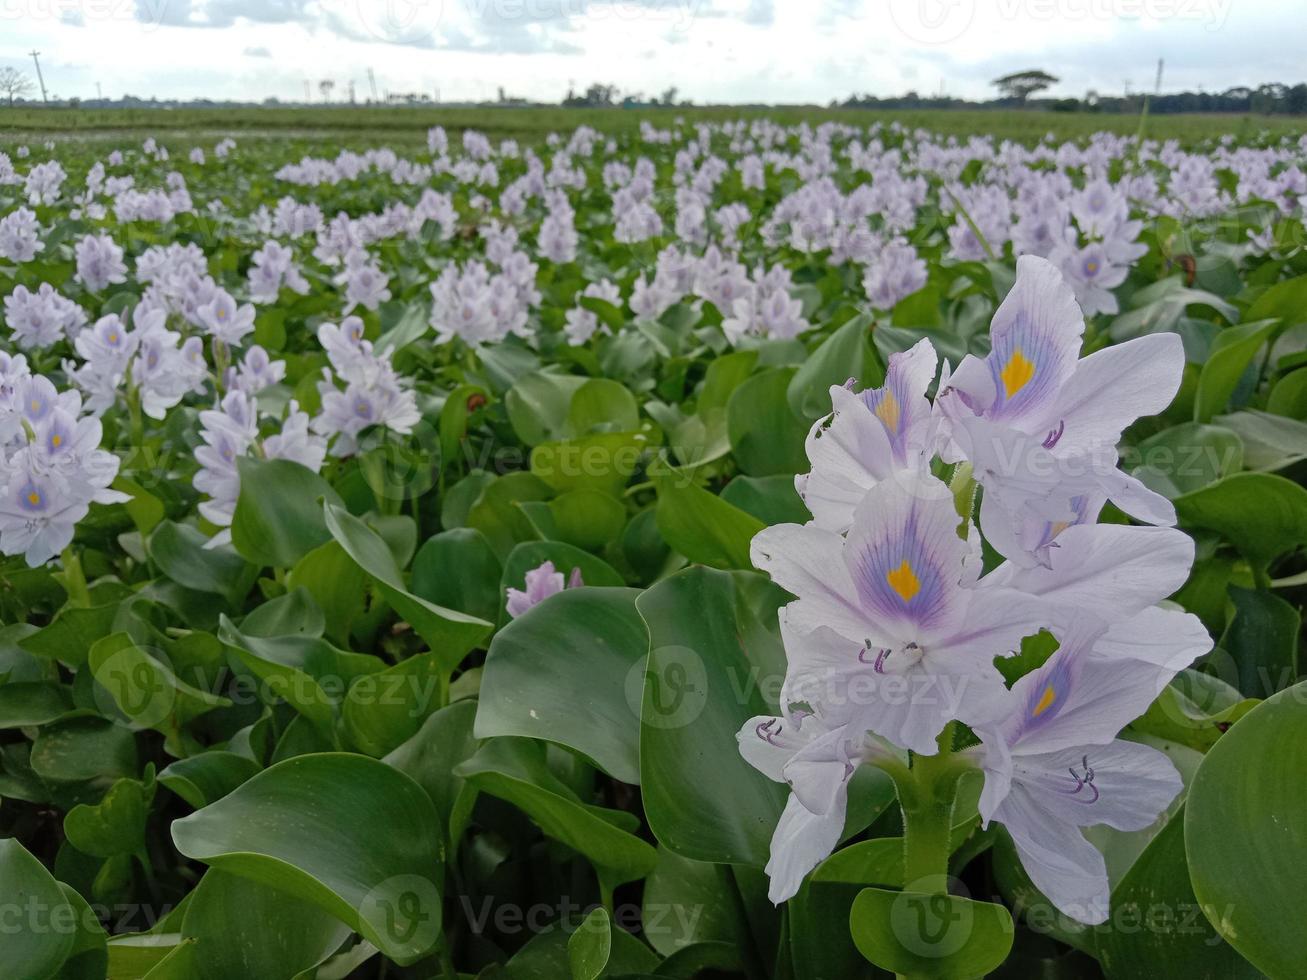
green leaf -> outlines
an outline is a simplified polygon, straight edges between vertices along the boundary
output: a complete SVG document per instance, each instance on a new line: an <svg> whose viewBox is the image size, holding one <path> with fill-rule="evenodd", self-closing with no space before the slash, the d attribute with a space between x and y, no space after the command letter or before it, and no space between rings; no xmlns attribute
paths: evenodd
<svg viewBox="0 0 1307 980"><path fill-rule="evenodd" d="M811 515L798 494L793 477L788 475L753 477L741 475L734 478L721 492L720 499L756 518L765 525L784 523L806 523L811 520Z"/></svg>
<svg viewBox="0 0 1307 980"><path fill-rule="evenodd" d="M498 556L505 558L517 543L539 539L539 535L521 508L524 502L547 501L555 495L555 490L538 477L528 472L514 472L501 477L486 485L467 514L467 525L482 532Z"/></svg>
<svg viewBox="0 0 1307 980"><path fill-rule="evenodd" d="M1175 500L1177 513L1184 527L1203 528L1219 532L1256 567L1264 567L1277 557L1307 543L1307 489L1283 477L1260 473L1242 473L1226 477L1202 489L1183 495Z"/></svg>
<svg viewBox="0 0 1307 980"><path fill-rule="evenodd" d="M601 906L592 910L572 934L568 941L568 956L573 980L598 980L605 970L612 950L612 923L607 910Z"/></svg>
<svg viewBox="0 0 1307 980"><path fill-rule="evenodd" d="M45 682L10 682L0 685L0 728L16 728L43 725L56 720L72 710L72 701L67 686Z"/></svg>
<svg viewBox="0 0 1307 980"><path fill-rule="evenodd" d="M83 716L70 718L43 727L32 744L30 759L31 770L44 779L59 782L77 782L89 780L111 780L138 775L136 744L131 731L102 718Z"/></svg>
<svg viewBox="0 0 1307 980"><path fill-rule="evenodd" d="M1218 423L1237 433L1243 442L1245 462L1249 468L1262 471L1280 470L1307 458L1307 422L1253 410L1245 410L1217 418Z"/></svg>
<svg viewBox="0 0 1307 980"><path fill-rule="evenodd" d="M416 734L385 756L383 761L405 773L422 787L431 799L449 832L451 854L470 816L477 792L453 771L457 765L473 755L481 743L472 733L477 706L472 701L460 701L446 706L428 717Z"/></svg>
<svg viewBox="0 0 1307 980"><path fill-rule="evenodd" d="M1250 322L1227 328L1220 333L1200 373L1195 406L1195 421L1205 423L1225 409L1254 357L1267 342L1280 324L1278 319Z"/></svg>
<svg viewBox="0 0 1307 980"><path fill-rule="evenodd" d="M1242 471L1244 458L1244 444L1236 433L1222 426L1187 422L1163 431L1126 450L1124 455L1132 474L1151 489L1171 499L1200 489L1224 477Z"/></svg>
<svg viewBox="0 0 1307 980"><path fill-rule="evenodd" d="M165 520L156 527L149 541L150 554L165 575L186 588L219 595L234 605L246 594L259 572L229 547L207 548L208 538L196 528Z"/></svg>
<svg viewBox="0 0 1307 980"><path fill-rule="evenodd" d="M440 703L440 666L435 654L427 653L411 657L382 671L357 678L350 686L342 704L342 721L344 733L359 751L378 758L394 749L417 733L425 719Z"/></svg>
<svg viewBox="0 0 1307 980"><path fill-rule="evenodd" d="M1182 811L1171 818L1112 891L1112 919L1096 930L1096 953L1105 973L1114 980L1149 980L1161 976L1201 976L1254 979L1261 975L1218 936L1201 912L1190 883L1185 851L1184 815Z"/></svg>
<svg viewBox="0 0 1307 980"><path fill-rule="evenodd" d="M859 951L872 963L891 972L941 980L962 980L983 976L1001 965L1012 947L1014 928L1010 913L1003 906L944 894L927 894L868 888L857 895L850 917L850 929Z"/></svg>
<svg viewBox="0 0 1307 980"><path fill-rule="evenodd" d="M525 812L546 834L586 856L610 886L645 877L657 862L654 848L632 834L639 822L628 813L585 804L551 772L545 761L544 746L528 739L506 737L487 740L472 758L456 767L455 772L480 790L510 802Z"/></svg>
<svg viewBox="0 0 1307 980"><path fill-rule="evenodd" d="M633 394L617 381L542 371L521 377L508 392L505 402L509 419L516 433L527 445L534 446L546 442L586 435L595 432L629 432L639 428L639 410Z"/></svg>
<svg viewBox="0 0 1307 980"><path fill-rule="evenodd" d="M647 818L660 843L682 856L696 860L763 866L769 858L771 835L784 803L785 788L767 779L741 759L734 736L749 718L774 711L753 682L753 666L746 655L747 613L730 574L692 567L659 583L639 596L637 607L650 633L650 650L642 696L640 750L641 781Z"/></svg>
<svg viewBox="0 0 1307 980"><path fill-rule="evenodd" d="M391 606L408 621L436 655L445 671L451 670L491 632L493 624L461 612L436 605L408 591L392 555L384 540L363 522L341 508L328 503L324 510L327 526L331 534L358 565L373 578Z"/></svg>
<svg viewBox="0 0 1307 980"><path fill-rule="evenodd" d="M557 491L585 489L600 491L615 496L620 495L639 466L642 456L654 441L650 426L637 431L593 434L571 439L546 442L536 446L530 456L530 472Z"/></svg>
<svg viewBox="0 0 1307 980"><path fill-rule="evenodd" d="M760 521L709 492L691 484L685 471L674 471L657 477L658 501L656 515L659 529L668 545L692 561L723 569L752 569L749 551L752 539L765 526Z"/></svg>
<svg viewBox="0 0 1307 980"><path fill-rule="evenodd" d="M456 609L490 622L497 620L502 600L500 596L501 563L483 534L473 528L454 528L431 537L421 547L414 558L409 589L416 595L439 606Z"/></svg>
<svg viewBox="0 0 1307 980"><path fill-rule="evenodd" d="M805 441L809 427L808 421L792 412L787 397L787 392L795 371L792 367L766 371L747 380L734 391L728 404L728 431L733 454L742 471L754 477L805 472L809 469L805 448Z"/></svg>
<svg viewBox="0 0 1307 980"><path fill-rule="evenodd" d="M366 603L367 574L353 560L338 542L331 540L311 551L298 561L286 578L287 588L305 590L322 613L326 632L338 643L348 644L351 625L364 614Z"/></svg>
<svg viewBox="0 0 1307 980"><path fill-rule="evenodd" d="M1281 319L1289 326L1304 322L1304 312L1307 308L1307 276L1299 276L1275 284L1261 293L1251 305L1244 317L1245 321L1251 321L1273 318Z"/></svg>
<svg viewBox="0 0 1307 980"><path fill-rule="evenodd" d="M1209 921L1225 940L1262 972L1273 977L1304 976L1301 943L1283 923L1300 920L1307 911L1300 883L1307 872L1307 825L1300 817L1307 807L1307 783L1298 753L1291 748L1307 742L1307 684L1299 684L1260 704L1230 729L1206 755L1190 787L1184 820L1184 842L1193 890Z"/></svg>
<svg viewBox="0 0 1307 980"><path fill-rule="evenodd" d="M623 502L606 492L588 489L578 489L563 493L544 505L549 511L557 539L587 550L598 550L619 536L627 521L627 511Z"/></svg>
<svg viewBox="0 0 1307 980"><path fill-rule="evenodd" d="M342 651L317 637L298 635L259 637L245 635L223 616L219 636L246 669L262 682L260 693L266 703L281 697L303 716L326 738L332 737L336 715L336 705L350 682L356 677L384 669L385 663L376 657Z"/></svg>
<svg viewBox="0 0 1307 980"><path fill-rule="evenodd" d="M3 955L7 980L48 980L61 966L72 952L76 938L74 911L60 885L39 862L15 838L0 839L0 899L11 912L18 908L20 914L7 916Z"/></svg>
<svg viewBox="0 0 1307 980"><path fill-rule="evenodd" d="M114 784L97 805L80 804L69 811L64 820L64 831L69 842L81 852L101 858L107 858L120 854L141 854L145 847L145 826L154 792L153 785L148 787L135 779L121 779Z"/></svg>
<svg viewBox="0 0 1307 980"><path fill-rule="evenodd" d="M1292 684L1298 675L1297 655L1301 620L1297 609L1279 596L1267 591L1245 589L1231 584L1227 590L1236 612L1220 642L1220 648L1232 658L1239 690L1248 697L1266 698Z"/></svg>
<svg viewBox="0 0 1307 980"><path fill-rule="evenodd" d="M67 884L60 883L60 887L71 910L75 928L73 942L67 957L58 971L49 980L104 980L108 966L107 937L93 909L79 893Z"/></svg>
<svg viewBox="0 0 1307 980"><path fill-rule="evenodd" d="M632 784L639 784L639 715L642 666L648 651L648 634L634 604L639 590L620 588L570 588L531 609L501 630L490 645L482 677L476 723L477 738L507 735L532 737L559 743L586 755L613 777Z"/></svg>
<svg viewBox="0 0 1307 980"><path fill-rule="evenodd" d="M158 776L159 783L178 795L196 810L219 800L256 774L260 769L259 765L249 758L229 751L209 750L193 757L176 760L164 769Z"/></svg>
<svg viewBox="0 0 1307 980"><path fill-rule="evenodd" d="M190 720L216 708L232 706L228 699L197 688L179 679L161 651L154 655L137 645L128 633L115 633L95 643L90 652L88 664L97 685L97 693L106 691L108 696L99 698L102 713L108 714L113 707L134 727L155 729L169 735Z"/></svg>
<svg viewBox="0 0 1307 980"><path fill-rule="evenodd" d="M766 898L767 879L761 872L751 869L689 860L664 847L658 847L657 865L644 882L642 932L659 953L669 956L678 950L707 942L721 942L735 946L753 939L739 934L742 924L734 909L738 889L748 909L750 921L758 922L765 929L779 929L780 914Z"/></svg>
<svg viewBox="0 0 1307 980"><path fill-rule="evenodd" d="M830 387L843 384L853 377L863 387L876 387L883 383L885 370L870 341L870 319L864 315L858 315L849 320L827 338L808 358L790 381L786 398L794 415L812 421L831 412Z"/></svg>
<svg viewBox="0 0 1307 980"><path fill-rule="evenodd" d="M402 966L414 962L434 949L441 932L441 902L437 884L443 877L440 819L428 795L406 775L381 762L356 755L327 753L295 757L263 771L218 801L172 824L173 841L180 853L220 870L245 877L318 906L355 930ZM377 833L377 801L384 801L384 833Z"/></svg>
<svg viewBox="0 0 1307 980"><path fill-rule="evenodd" d="M1279 379L1272 388L1267 403L1267 411L1298 420L1307 419L1307 366L1290 372Z"/></svg>
<svg viewBox="0 0 1307 980"><path fill-rule="evenodd" d="M231 528L234 548L247 560L257 566L292 568L303 556L331 539L323 519L322 499L329 505L342 506L342 500L323 478L300 464L286 460L260 460L243 456L238 461L241 488Z"/></svg>
<svg viewBox="0 0 1307 980"><path fill-rule="evenodd" d="M204 875L188 903L182 927L182 939L194 941L197 980L227 980L234 977L256 977L262 980L289 980L325 961L350 935L350 928L312 903L288 895L259 881L212 869Z"/></svg>

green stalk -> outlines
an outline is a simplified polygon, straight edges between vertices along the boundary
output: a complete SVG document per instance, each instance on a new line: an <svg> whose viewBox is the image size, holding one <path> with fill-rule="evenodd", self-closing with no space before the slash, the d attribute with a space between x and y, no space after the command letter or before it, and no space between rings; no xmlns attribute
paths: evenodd
<svg viewBox="0 0 1307 980"><path fill-rule="evenodd" d="M939 752L933 756L913 755L911 768L894 773L904 820L904 886L906 890L929 894L946 892L948 884L948 864L951 851L950 836L957 783L962 767L952 751L954 723L950 722L939 736Z"/></svg>

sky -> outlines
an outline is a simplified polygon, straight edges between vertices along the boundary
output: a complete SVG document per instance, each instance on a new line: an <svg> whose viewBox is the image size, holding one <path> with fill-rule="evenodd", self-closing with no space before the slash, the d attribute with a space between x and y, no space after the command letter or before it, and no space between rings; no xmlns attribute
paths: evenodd
<svg viewBox="0 0 1307 980"><path fill-rule="evenodd" d="M1307 4L1300 0L0 0L0 62L33 73L29 51L36 49L50 94L63 98L122 97L304 100L322 101L321 82L332 81L331 99L347 100L351 82L359 102L371 94L370 68L378 93L424 92L445 102L493 99L501 85L509 95L552 102L595 81L614 84L623 92L656 95L675 85L679 98L702 103L827 103L855 92L886 96L911 91L975 98L992 97L991 79L1012 71L1040 67L1061 78L1051 96L1152 90L1159 57L1165 61L1163 89L1220 91L1236 85L1306 81Z"/></svg>

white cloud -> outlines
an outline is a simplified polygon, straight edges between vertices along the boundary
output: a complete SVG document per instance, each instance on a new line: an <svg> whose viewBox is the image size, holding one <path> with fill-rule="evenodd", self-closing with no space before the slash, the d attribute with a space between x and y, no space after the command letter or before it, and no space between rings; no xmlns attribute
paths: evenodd
<svg viewBox="0 0 1307 980"><path fill-rule="evenodd" d="M364 94L370 66L383 90L440 92L445 101L491 98L499 87L533 98L555 101L574 83L613 82L625 91L657 92L675 84L684 97L701 102L827 102L857 91L889 96L909 89L983 98L992 94L991 79L1010 70L1041 66L1060 76L1059 95L1150 87L1158 57L1166 58L1166 88L1222 89L1239 84L1304 80L1296 39L1307 35L1307 7L1298 0L1270 0L1234 5L1231 0L26 0L20 7L0 1L0 62L24 66L26 51L38 47L51 89L65 96L93 94L98 80L107 95L303 99L304 83L334 78L338 94L351 82ZM277 60L253 53L276 50Z"/></svg>

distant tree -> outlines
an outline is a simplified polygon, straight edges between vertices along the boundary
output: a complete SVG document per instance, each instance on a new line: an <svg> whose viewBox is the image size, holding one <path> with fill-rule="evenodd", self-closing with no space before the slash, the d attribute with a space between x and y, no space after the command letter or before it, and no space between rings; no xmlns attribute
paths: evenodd
<svg viewBox="0 0 1307 980"><path fill-rule="evenodd" d="M324 102L330 101L331 94L335 84L334 80L325 79L319 82L319 88Z"/></svg>
<svg viewBox="0 0 1307 980"><path fill-rule="evenodd" d="M0 95L7 96L10 107L14 105L16 99L28 95L33 89L33 84L27 76L18 70L10 66L0 67Z"/></svg>
<svg viewBox="0 0 1307 980"><path fill-rule="evenodd" d="M676 98L678 94L678 88L675 86L671 86L663 92L659 100L663 106L674 106L676 103Z"/></svg>
<svg viewBox="0 0 1307 980"><path fill-rule="evenodd" d="M1290 88L1286 95L1286 111L1295 114L1307 113L1307 85L1301 83Z"/></svg>
<svg viewBox="0 0 1307 980"><path fill-rule="evenodd" d="M1025 103L1030 95L1048 89L1059 81L1057 77L1041 70L1029 70L1010 74L996 79L993 83L1004 97L1014 99L1021 103Z"/></svg>

